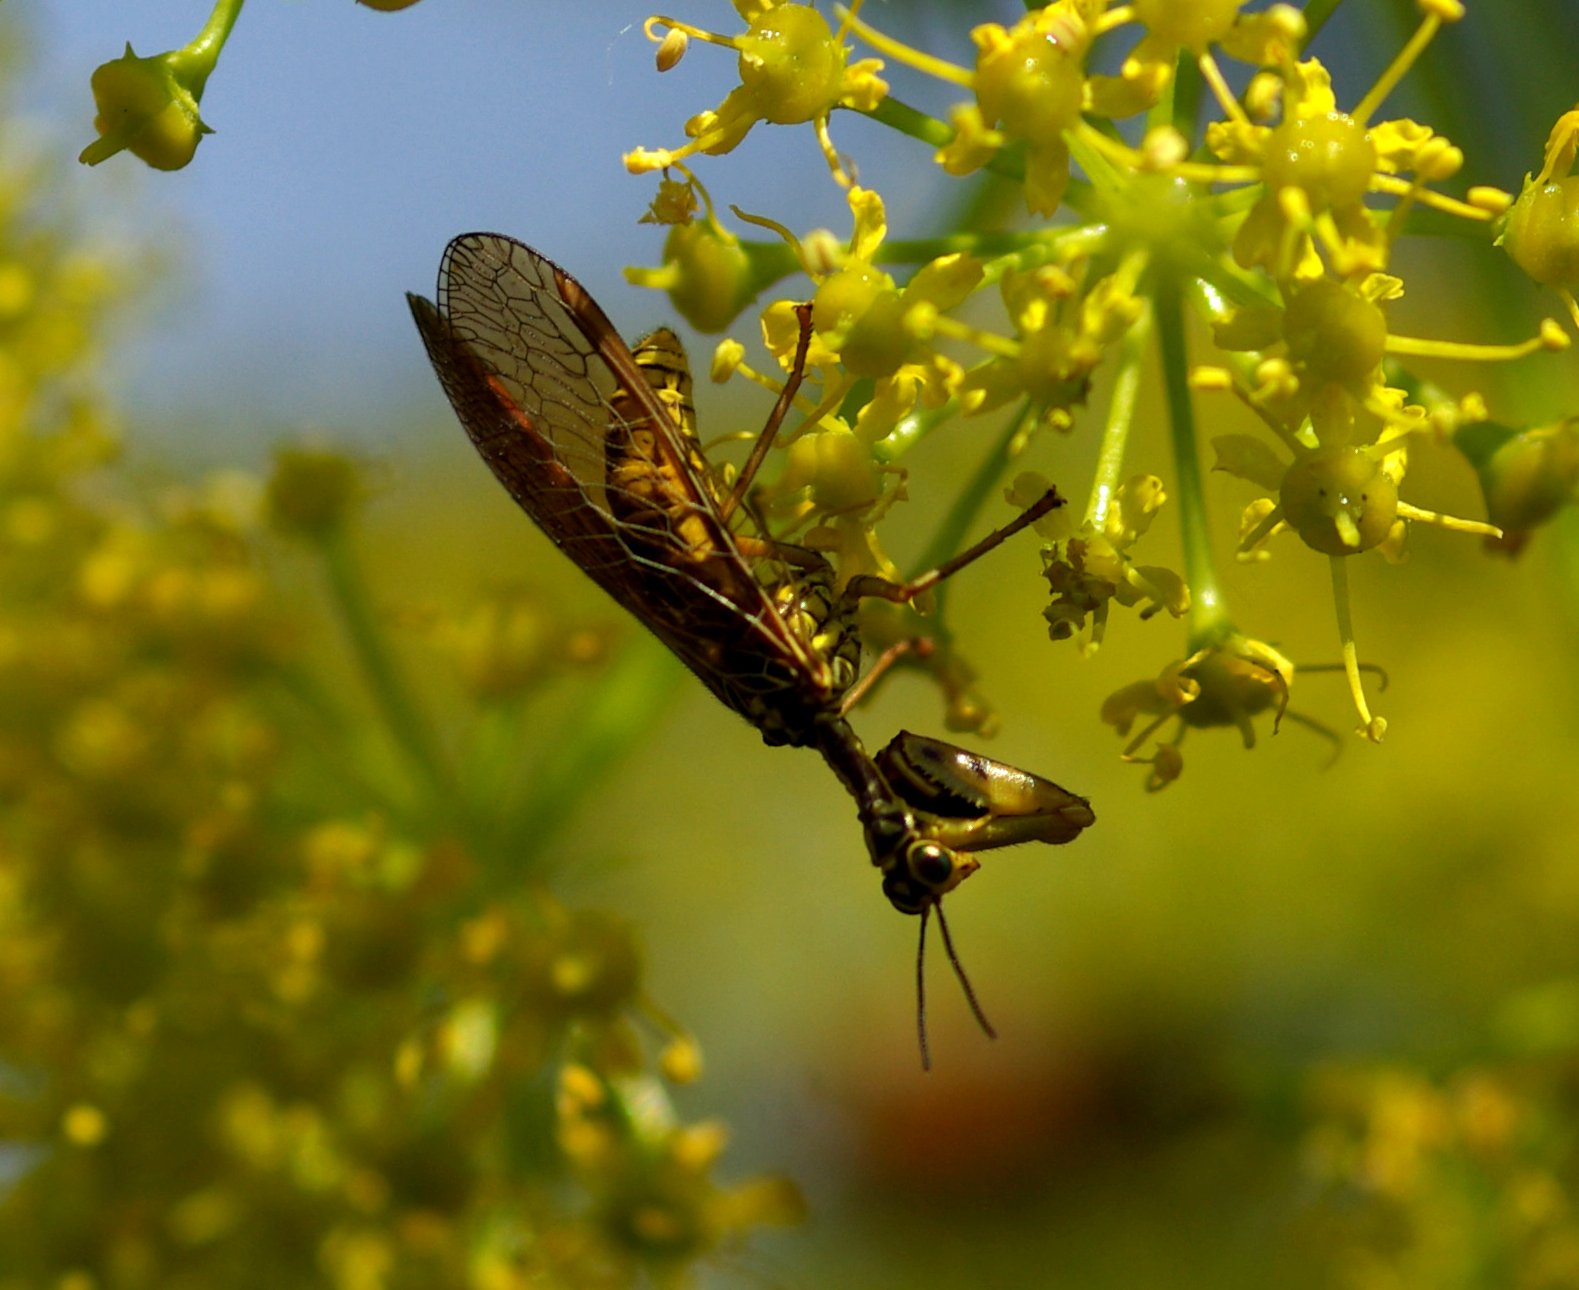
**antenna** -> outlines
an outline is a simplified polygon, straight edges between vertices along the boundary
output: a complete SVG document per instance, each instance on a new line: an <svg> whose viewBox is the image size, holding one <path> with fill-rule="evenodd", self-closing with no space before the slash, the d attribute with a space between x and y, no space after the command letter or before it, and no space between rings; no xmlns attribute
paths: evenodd
<svg viewBox="0 0 1579 1290"><path fill-rule="evenodd" d="M945 917L939 900L936 905L939 927L949 960L961 985L970 1008L984 1033L991 1039L998 1038L995 1029L984 1014L970 981L956 953Z"/></svg>
<svg viewBox="0 0 1579 1290"><path fill-rule="evenodd" d="M939 899L923 906L920 916L920 931L916 969L917 1019L918 1038L923 1071L929 1072L931 1068L929 1043L926 1022L926 1007L924 961L928 918L935 908L941 934L949 961L962 988L970 1008L981 1029L991 1039L997 1039L997 1032L984 1013L968 976L956 952Z"/></svg>
<svg viewBox="0 0 1579 1290"><path fill-rule="evenodd" d="M928 920L933 904L923 905L920 916L920 931L916 967L917 1017L918 1038L923 1072L930 1072L930 1056L926 1024L924 958Z"/></svg>

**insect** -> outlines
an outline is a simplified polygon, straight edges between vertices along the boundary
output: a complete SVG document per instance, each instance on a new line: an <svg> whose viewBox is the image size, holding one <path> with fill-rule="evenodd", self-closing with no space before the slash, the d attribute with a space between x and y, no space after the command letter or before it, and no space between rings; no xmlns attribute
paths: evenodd
<svg viewBox="0 0 1579 1290"><path fill-rule="evenodd" d="M840 587L826 558L811 549L773 539L748 502L748 488L801 384L810 332L810 310L802 306L800 352L769 419L732 486L710 468L695 433L685 355L674 333L660 329L630 349L579 281L533 249L504 235L472 232L453 239L441 260L436 301L407 297L433 366L464 429L497 478L555 545L669 647L722 702L754 724L767 744L816 747L852 796L887 899L902 912L921 916L921 949L917 955L918 1021L924 1065L927 1055L922 974L927 916L936 909L947 953L979 1023L992 1033L955 955L940 900L980 866L975 852L1027 840L1067 843L1095 819L1087 801L1050 781L942 742L902 732L874 758L851 727L846 714L880 669L861 679L856 607L867 596L907 602L1063 502L1053 489L1012 521L944 564L902 584L862 574Z"/></svg>

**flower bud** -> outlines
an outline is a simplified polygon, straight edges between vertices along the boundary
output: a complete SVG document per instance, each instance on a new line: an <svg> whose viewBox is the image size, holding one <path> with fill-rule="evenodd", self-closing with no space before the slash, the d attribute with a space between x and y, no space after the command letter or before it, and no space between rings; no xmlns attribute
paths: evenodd
<svg viewBox="0 0 1579 1290"><path fill-rule="evenodd" d="M1488 519L1518 545L1523 534L1551 519L1561 508L1574 502L1579 492L1579 418L1569 418L1556 424L1518 431L1486 421L1461 428L1454 441L1477 471L1486 500Z"/></svg>
<svg viewBox="0 0 1579 1290"><path fill-rule="evenodd" d="M705 219L672 225L664 243L664 263L656 268L626 268L625 277L634 284L666 291L675 310L697 330L714 334L729 325L766 285L793 267L793 252L776 246L744 246Z"/></svg>
<svg viewBox="0 0 1579 1290"><path fill-rule="evenodd" d="M274 469L266 485L266 511L271 525L278 531L311 539L324 539L343 525L361 494L361 482L356 464L344 454L324 449L291 446L276 451Z"/></svg>
<svg viewBox="0 0 1579 1290"><path fill-rule="evenodd" d="M1542 285L1579 286L1579 176L1569 176L1552 182L1527 185L1507 215L1499 242L1518 266L1534 281Z"/></svg>
<svg viewBox="0 0 1579 1290"><path fill-rule="evenodd" d="M1192 3L1176 3L1172 0L1137 0L1134 6L1137 19L1161 40L1184 47L1195 53L1203 52L1207 45L1222 39L1232 27L1237 16L1242 0L1196 0Z"/></svg>
<svg viewBox="0 0 1579 1290"><path fill-rule="evenodd" d="M190 163L202 135L213 132L200 120L198 105L209 66L194 69L183 51L171 51L148 58L137 58L128 42L123 57L97 67L90 82L97 110L94 124L101 137L82 151L79 161L94 166L125 148L155 169L176 170Z"/></svg>
<svg viewBox="0 0 1579 1290"><path fill-rule="evenodd" d="M1388 536L1397 517L1398 502L1397 485L1372 459L1354 447L1322 450L1302 458L1287 470L1279 494L1284 518L1311 548L1328 555L1351 555L1379 546Z"/></svg>
<svg viewBox="0 0 1579 1290"><path fill-rule="evenodd" d="M749 30L738 38L740 80L761 118L776 124L797 124L810 121L831 111L843 92L846 53L822 16L809 5L785 3L765 9L751 23Z"/></svg>
<svg viewBox="0 0 1579 1290"><path fill-rule="evenodd" d="M1304 363L1315 377L1348 385L1369 380L1384 356L1387 331L1385 316L1377 305L1330 279L1320 279L1301 289L1290 302L1284 316L1284 333L1291 359Z"/></svg>
<svg viewBox="0 0 1579 1290"><path fill-rule="evenodd" d="M1363 126L1341 112L1330 112L1319 116L1289 119L1274 129L1266 141L1263 169L1268 189L1296 188L1304 192L1315 212L1352 205L1364 197L1377 163L1376 151Z"/></svg>
<svg viewBox="0 0 1579 1290"><path fill-rule="evenodd" d="M614 916L597 911L579 911L565 914L563 921L521 949L525 987L537 1003L553 1014L612 1016L634 1003L641 972L639 950L629 925Z"/></svg>
<svg viewBox="0 0 1579 1290"><path fill-rule="evenodd" d="M989 23L972 33L979 46L974 81L981 117L1015 137L1039 143L1051 143L1061 139L1062 131L1079 123L1084 91L1083 49L1078 39L1063 39L1027 20L1008 30Z"/></svg>
<svg viewBox="0 0 1579 1290"><path fill-rule="evenodd" d="M818 289L813 305L813 319L818 332L838 351L845 368L854 375L878 379L892 375L912 349L912 338L903 325L903 303L889 275L866 264L853 264L826 279Z"/></svg>

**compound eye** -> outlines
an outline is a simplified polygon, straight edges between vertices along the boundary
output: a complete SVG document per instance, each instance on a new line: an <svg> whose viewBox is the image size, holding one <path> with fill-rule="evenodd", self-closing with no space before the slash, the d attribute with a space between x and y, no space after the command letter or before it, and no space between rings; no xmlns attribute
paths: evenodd
<svg viewBox="0 0 1579 1290"><path fill-rule="evenodd" d="M882 886L884 894L898 912L908 915L919 915L937 899L930 890L922 887L910 876L896 869L885 875Z"/></svg>
<svg viewBox="0 0 1579 1290"><path fill-rule="evenodd" d="M922 842L913 846L908 854L907 862L910 873L917 882L934 892L945 889L949 886L954 875L956 862L953 853L935 842Z"/></svg>

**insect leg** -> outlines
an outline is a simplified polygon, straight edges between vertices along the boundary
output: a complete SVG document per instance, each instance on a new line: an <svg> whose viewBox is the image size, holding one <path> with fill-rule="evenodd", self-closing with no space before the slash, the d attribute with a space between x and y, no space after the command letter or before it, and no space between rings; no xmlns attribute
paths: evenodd
<svg viewBox="0 0 1579 1290"><path fill-rule="evenodd" d="M872 692L875 686L896 663L908 656L924 659L934 652L936 645L930 637L909 637L896 642L888 647L874 659L863 675L846 691L840 703L840 715L846 715Z"/></svg>
<svg viewBox="0 0 1579 1290"><path fill-rule="evenodd" d="M794 360L786 381L763 429L720 508L720 517L727 523L732 513L740 505L765 458L804 378L806 361L812 329L810 304L800 304L795 309L800 328L800 333Z"/></svg>
<svg viewBox="0 0 1579 1290"><path fill-rule="evenodd" d="M774 559L799 569L810 570L822 570L827 568L827 560L821 554L795 544L747 534L736 534L735 546L747 560L759 560Z"/></svg>
<svg viewBox="0 0 1579 1290"><path fill-rule="evenodd" d="M1065 501L1054 488L1050 489L1020 515L944 563L903 583L896 583L874 575L857 575L846 584L844 596L853 600L874 597L901 603L909 602L917 596L976 560Z"/></svg>

